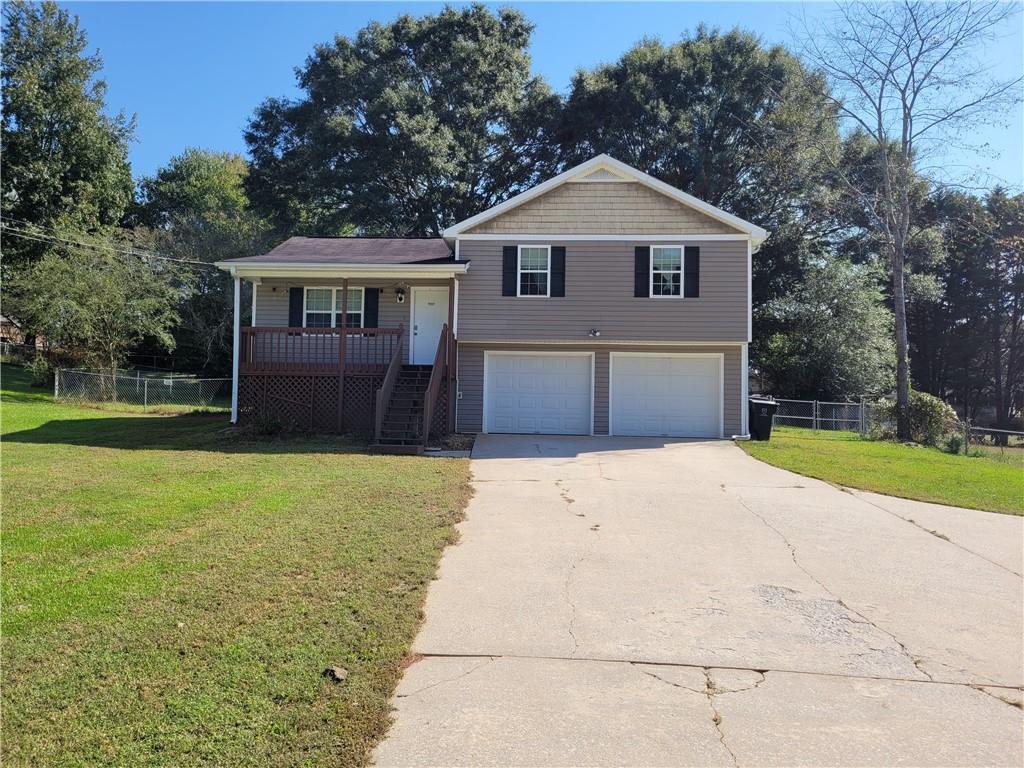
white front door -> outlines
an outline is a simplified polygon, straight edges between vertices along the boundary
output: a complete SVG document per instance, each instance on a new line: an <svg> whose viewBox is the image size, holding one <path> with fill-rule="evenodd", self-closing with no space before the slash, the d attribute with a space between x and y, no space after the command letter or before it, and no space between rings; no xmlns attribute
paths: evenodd
<svg viewBox="0 0 1024 768"><path fill-rule="evenodd" d="M592 400L593 356L589 354L500 353L488 351L485 355L484 429L488 433L563 434L590 434L592 427Z"/></svg>
<svg viewBox="0 0 1024 768"><path fill-rule="evenodd" d="M611 434L639 436L722 437L721 414L721 355L611 353Z"/></svg>
<svg viewBox="0 0 1024 768"><path fill-rule="evenodd" d="M448 318L448 287L412 287L412 293L410 363L416 365L429 365L434 362L442 328Z"/></svg>

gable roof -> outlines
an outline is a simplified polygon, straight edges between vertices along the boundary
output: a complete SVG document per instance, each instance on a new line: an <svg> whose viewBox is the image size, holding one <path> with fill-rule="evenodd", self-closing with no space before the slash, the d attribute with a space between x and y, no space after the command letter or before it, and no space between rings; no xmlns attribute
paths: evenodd
<svg viewBox="0 0 1024 768"><path fill-rule="evenodd" d="M561 185L574 180L603 181L619 180L637 182L681 203L722 222L746 234L757 244L767 238L768 234L766 230L720 209L605 154L601 154L499 204L446 229L443 234L445 238L456 238L474 227L544 194Z"/></svg>
<svg viewBox="0 0 1024 768"><path fill-rule="evenodd" d="M454 262L450 248L442 238L385 238L363 237L310 237L292 236L267 253L220 261L217 265L274 264L395 264L399 265Z"/></svg>

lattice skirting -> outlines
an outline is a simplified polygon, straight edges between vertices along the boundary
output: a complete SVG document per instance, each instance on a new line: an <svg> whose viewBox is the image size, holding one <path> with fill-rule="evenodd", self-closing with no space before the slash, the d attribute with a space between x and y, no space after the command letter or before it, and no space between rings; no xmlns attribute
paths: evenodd
<svg viewBox="0 0 1024 768"><path fill-rule="evenodd" d="M375 397L384 377L377 375L347 375L344 384L344 394L339 421L338 376L271 374L244 374L239 377L238 414L240 424L266 417L281 422L286 428L299 431L356 433L365 436L372 435L375 415Z"/></svg>

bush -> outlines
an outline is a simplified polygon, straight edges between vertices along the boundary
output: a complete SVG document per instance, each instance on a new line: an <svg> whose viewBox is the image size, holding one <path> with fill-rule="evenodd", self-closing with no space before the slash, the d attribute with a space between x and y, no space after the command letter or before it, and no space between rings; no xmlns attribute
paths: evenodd
<svg viewBox="0 0 1024 768"><path fill-rule="evenodd" d="M31 386L35 387L44 388L52 387L54 380L54 369L51 363L44 356L38 355L26 364L26 368L29 373Z"/></svg>
<svg viewBox="0 0 1024 768"><path fill-rule="evenodd" d="M937 447L945 435L958 434L962 431L962 425L953 408L939 398L923 392L911 391L910 396L909 410L911 437L913 441ZM874 428L872 435L878 439L895 439L896 405L895 400L881 400L873 405L874 417L882 422L881 426Z"/></svg>
<svg viewBox="0 0 1024 768"><path fill-rule="evenodd" d="M952 454L960 454L963 448L963 436L957 432L952 432L946 437L945 446L946 451Z"/></svg>

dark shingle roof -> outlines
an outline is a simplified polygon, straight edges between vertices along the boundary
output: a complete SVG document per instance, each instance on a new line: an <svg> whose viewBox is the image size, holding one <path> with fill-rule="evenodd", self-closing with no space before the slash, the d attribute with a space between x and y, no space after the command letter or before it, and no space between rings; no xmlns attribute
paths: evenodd
<svg viewBox="0 0 1024 768"><path fill-rule="evenodd" d="M455 262L450 249L442 238L383 238L361 237L296 237L288 239L265 254L228 260L224 263L238 264L253 263L364 264L415 264Z"/></svg>

